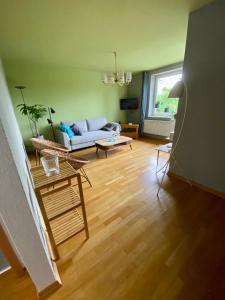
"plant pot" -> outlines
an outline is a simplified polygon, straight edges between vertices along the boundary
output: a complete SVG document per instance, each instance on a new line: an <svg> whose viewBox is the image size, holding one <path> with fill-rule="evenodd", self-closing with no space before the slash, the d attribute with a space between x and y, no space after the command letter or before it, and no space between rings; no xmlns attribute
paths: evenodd
<svg viewBox="0 0 225 300"><path fill-rule="evenodd" d="M33 137L37 138L41 140L44 140L44 136L42 135L38 135Z"/></svg>
<svg viewBox="0 0 225 300"><path fill-rule="evenodd" d="M169 113L169 109L170 110L168 107L164 109L165 114L166 113Z"/></svg>

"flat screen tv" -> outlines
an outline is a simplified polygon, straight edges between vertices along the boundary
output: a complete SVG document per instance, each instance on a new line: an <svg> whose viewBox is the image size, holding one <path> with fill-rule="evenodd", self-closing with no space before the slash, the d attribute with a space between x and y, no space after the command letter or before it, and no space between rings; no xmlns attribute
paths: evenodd
<svg viewBox="0 0 225 300"><path fill-rule="evenodd" d="M120 99L120 109L123 110L134 110L138 108L138 99L136 98L131 98L127 99Z"/></svg>

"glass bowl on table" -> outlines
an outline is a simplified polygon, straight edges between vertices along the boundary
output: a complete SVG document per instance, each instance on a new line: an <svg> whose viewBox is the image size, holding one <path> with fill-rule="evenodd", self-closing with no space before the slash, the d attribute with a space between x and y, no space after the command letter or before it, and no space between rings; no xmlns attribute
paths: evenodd
<svg viewBox="0 0 225 300"><path fill-rule="evenodd" d="M53 176L59 174L60 170L59 165L59 160L58 156L44 156L42 157L41 158L41 162L45 172L46 176Z"/></svg>

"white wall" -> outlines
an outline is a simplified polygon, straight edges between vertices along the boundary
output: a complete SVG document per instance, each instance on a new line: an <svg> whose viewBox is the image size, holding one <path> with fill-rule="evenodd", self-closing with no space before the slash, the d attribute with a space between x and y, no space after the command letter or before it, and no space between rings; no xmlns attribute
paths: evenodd
<svg viewBox="0 0 225 300"><path fill-rule="evenodd" d="M173 165L171 165L171 171L182 176L186 175L192 180L200 184L219 192L225 193L225 2L224 1L216 1L209 5L201 9L190 14L188 30L186 50L184 62L184 78L187 84L188 90L188 95L187 99L188 103L186 120L185 120L183 133L175 154L178 161L183 166L183 172ZM179 112L176 124L176 129L174 139L176 140L177 135L181 122L181 115L183 110L182 101L180 103Z"/></svg>
<svg viewBox="0 0 225 300"><path fill-rule="evenodd" d="M54 270L53 270L45 239L43 235L38 216L38 207L36 198L30 180L28 170L26 164L26 154L23 146L23 142L14 113L4 75L2 65L0 60L0 154L0 221L19 257L29 273L35 284L39 292L52 283L56 281Z"/></svg>

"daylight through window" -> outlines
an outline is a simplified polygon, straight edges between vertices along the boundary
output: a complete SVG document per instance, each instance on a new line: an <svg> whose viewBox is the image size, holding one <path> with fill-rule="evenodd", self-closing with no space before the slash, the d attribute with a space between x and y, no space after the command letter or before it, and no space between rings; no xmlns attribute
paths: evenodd
<svg viewBox="0 0 225 300"><path fill-rule="evenodd" d="M182 68L174 69L167 71L158 73L151 76L150 95L149 107L148 116L151 117L166 117L170 118L177 113L178 105L178 98L168 98L169 92L178 80L179 82L182 78Z"/></svg>

